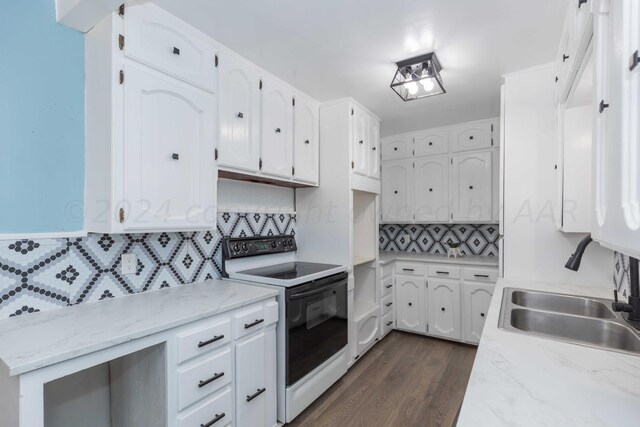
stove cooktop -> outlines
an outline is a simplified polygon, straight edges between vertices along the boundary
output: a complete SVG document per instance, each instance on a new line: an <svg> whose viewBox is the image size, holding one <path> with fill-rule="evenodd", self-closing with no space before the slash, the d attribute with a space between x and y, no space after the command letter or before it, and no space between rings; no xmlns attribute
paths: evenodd
<svg viewBox="0 0 640 427"><path fill-rule="evenodd" d="M289 262L236 272L239 274L250 276L254 276L268 279L287 280L292 280L304 278L308 276L314 276L320 273L327 272L342 267L338 265L305 262Z"/></svg>

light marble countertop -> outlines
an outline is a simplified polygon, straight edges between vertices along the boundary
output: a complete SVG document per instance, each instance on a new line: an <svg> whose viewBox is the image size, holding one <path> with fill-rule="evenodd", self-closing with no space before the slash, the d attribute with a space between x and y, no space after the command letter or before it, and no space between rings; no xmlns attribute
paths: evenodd
<svg viewBox="0 0 640 427"><path fill-rule="evenodd" d="M202 283L172 287L94 303L90 303L0 320L0 359L11 376L17 375L143 337L277 296L279 291L229 280L210 280Z"/></svg>
<svg viewBox="0 0 640 427"><path fill-rule="evenodd" d="M503 289L507 287L528 289L612 299L612 291L608 288L591 288L534 282L511 281L500 279L494 293L459 418L458 427L473 426L615 426L636 425L640 419L640 357L505 331L497 329Z"/></svg>
<svg viewBox="0 0 640 427"><path fill-rule="evenodd" d="M467 255L457 258L449 258L445 255L437 254L407 252L391 251L379 251L379 261L380 265L385 265L394 261L414 261L434 263L443 263L479 266L496 267L500 264L497 256L487 256Z"/></svg>

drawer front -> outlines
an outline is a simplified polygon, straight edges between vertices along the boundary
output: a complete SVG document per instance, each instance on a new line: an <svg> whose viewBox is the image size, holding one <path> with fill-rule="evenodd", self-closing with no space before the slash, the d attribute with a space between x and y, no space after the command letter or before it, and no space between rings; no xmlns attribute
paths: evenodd
<svg viewBox="0 0 640 427"><path fill-rule="evenodd" d="M387 334L392 330L394 326L393 317L393 312L389 312L382 317L382 335L383 337Z"/></svg>
<svg viewBox="0 0 640 427"><path fill-rule="evenodd" d="M231 340L231 324L230 319L216 320L213 324L179 334L177 338L178 356L178 364L195 357L207 353L224 345L228 344Z"/></svg>
<svg viewBox="0 0 640 427"><path fill-rule="evenodd" d="M125 17L124 52L126 56L213 92L216 86L215 48L202 34L185 23L152 4L146 3L138 5L133 5L126 8Z"/></svg>
<svg viewBox="0 0 640 427"><path fill-rule="evenodd" d="M382 306L382 312L384 316L386 314L393 311L393 294L390 294L383 298L382 298L381 302Z"/></svg>
<svg viewBox="0 0 640 427"><path fill-rule="evenodd" d="M402 135L397 137L392 137L387 139L383 139L381 144L382 150L381 157L383 161L398 160L412 157L413 153L413 138L409 135Z"/></svg>
<svg viewBox="0 0 640 427"><path fill-rule="evenodd" d="M398 261L396 264L396 273L407 275L420 275L424 276L426 273L426 268L425 264L421 263L404 262Z"/></svg>
<svg viewBox="0 0 640 427"><path fill-rule="evenodd" d="M239 313L234 316L235 330L235 335L236 339L264 329L266 321L265 311L263 306L258 306Z"/></svg>
<svg viewBox="0 0 640 427"><path fill-rule="evenodd" d="M415 135L415 157L443 154L447 154L449 151L449 133L447 129L434 129L434 130L422 132Z"/></svg>
<svg viewBox="0 0 640 427"><path fill-rule="evenodd" d="M382 296L384 297L388 295L392 295L393 293L393 285L394 287L393 280L393 276L389 276L382 279Z"/></svg>
<svg viewBox="0 0 640 427"><path fill-rule="evenodd" d="M223 386L230 383L232 379L231 365L231 349L227 349L206 359L191 367L178 369L178 402L179 410L183 409L195 402L218 390Z"/></svg>
<svg viewBox="0 0 640 427"><path fill-rule="evenodd" d="M198 406L188 413L178 416L178 427L200 427L202 426L219 427L230 425L233 418L233 413L231 388L227 388L219 394L206 402Z"/></svg>
<svg viewBox="0 0 640 427"><path fill-rule="evenodd" d="M494 269L484 268L475 268L465 267L462 272L462 276L464 280L469 280L474 281L494 283L497 282L498 276L498 270Z"/></svg>
<svg viewBox="0 0 640 427"><path fill-rule="evenodd" d="M483 121L481 122L467 124L457 127L452 130L452 150L455 152L479 149L490 148L492 144L492 121Z"/></svg>
<svg viewBox="0 0 640 427"><path fill-rule="evenodd" d="M430 265L428 269L428 276L432 277L443 278L460 279L460 269L459 267L444 265Z"/></svg>

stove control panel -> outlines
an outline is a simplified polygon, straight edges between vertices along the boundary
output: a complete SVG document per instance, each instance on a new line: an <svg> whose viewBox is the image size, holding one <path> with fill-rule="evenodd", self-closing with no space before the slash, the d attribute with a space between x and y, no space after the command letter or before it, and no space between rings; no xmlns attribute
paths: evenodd
<svg viewBox="0 0 640 427"><path fill-rule="evenodd" d="M244 257L287 252L293 252L297 250L297 244L294 236L286 235L278 235L280 236L256 237L232 238L223 239L223 255L224 259L231 259Z"/></svg>

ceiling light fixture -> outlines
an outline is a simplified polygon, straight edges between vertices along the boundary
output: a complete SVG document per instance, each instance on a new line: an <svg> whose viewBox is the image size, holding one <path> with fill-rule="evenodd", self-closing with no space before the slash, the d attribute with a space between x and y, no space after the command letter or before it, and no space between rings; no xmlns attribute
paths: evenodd
<svg viewBox="0 0 640 427"><path fill-rule="evenodd" d="M404 101L408 101L447 93L443 85L442 79L439 73L442 68L434 52L423 55L402 61L397 63L397 70L390 86Z"/></svg>

